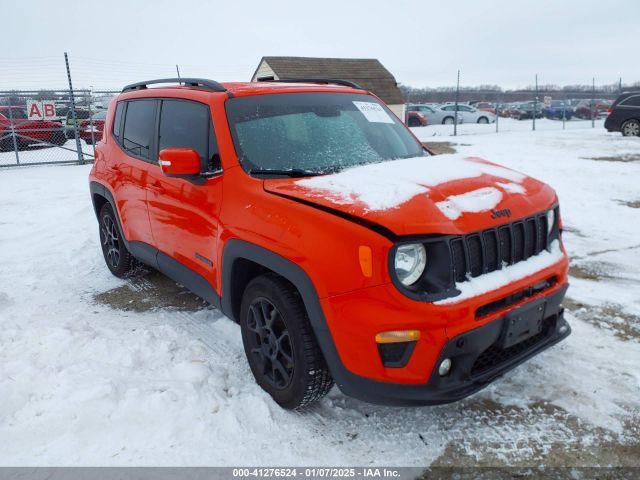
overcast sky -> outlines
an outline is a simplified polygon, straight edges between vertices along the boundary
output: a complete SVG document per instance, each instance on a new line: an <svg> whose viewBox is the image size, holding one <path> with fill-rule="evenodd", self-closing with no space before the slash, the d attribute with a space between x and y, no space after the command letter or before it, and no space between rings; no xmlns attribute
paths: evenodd
<svg viewBox="0 0 640 480"><path fill-rule="evenodd" d="M416 86L454 85L457 68L462 70L462 85L497 84L507 88L531 85L536 72L542 84L588 84L595 75L597 84L640 81L640 65L637 52L637 33L640 28L640 0L456 0L397 0L247 1L157 0L101 1L1 0L3 48L0 52L0 89L65 86L63 51L69 52L74 83L78 87L120 87L127 82L174 75L178 63L183 76L206 77L224 81L249 80L262 55L276 55L379 58L400 83Z"/></svg>

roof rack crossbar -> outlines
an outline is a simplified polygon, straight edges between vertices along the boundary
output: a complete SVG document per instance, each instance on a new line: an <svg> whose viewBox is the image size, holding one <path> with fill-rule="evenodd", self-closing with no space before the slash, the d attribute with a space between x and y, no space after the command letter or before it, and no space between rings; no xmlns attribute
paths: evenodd
<svg viewBox="0 0 640 480"><path fill-rule="evenodd" d="M182 84L193 87L199 87L218 92L227 92L226 88L219 83L213 80L196 78L165 78L163 79L158 79L139 82L127 85L121 90L123 92L146 89L148 85L164 83L175 83Z"/></svg>
<svg viewBox="0 0 640 480"><path fill-rule="evenodd" d="M344 86L362 90L364 90L361 86L356 83L347 80L339 79L315 78L282 78L277 80L270 76L268 77L261 77L256 80L259 82L265 82L288 83L309 83L332 84Z"/></svg>

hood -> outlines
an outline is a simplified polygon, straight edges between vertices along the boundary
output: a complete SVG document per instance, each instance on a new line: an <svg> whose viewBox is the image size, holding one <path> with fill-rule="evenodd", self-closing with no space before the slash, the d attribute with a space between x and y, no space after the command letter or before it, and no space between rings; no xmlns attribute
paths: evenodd
<svg viewBox="0 0 640 480"><path fill-rule="evenodd" d="M396 160L350 168L334 174L306 178L264 179L264 189L268 192L333 210L383 227L397 235L438 233L443 234L461 234L488 228L540 212L552 206L556 199L555 192L547 185L523 174L491 163L480 158L457 155L439 155Z"/></svg>

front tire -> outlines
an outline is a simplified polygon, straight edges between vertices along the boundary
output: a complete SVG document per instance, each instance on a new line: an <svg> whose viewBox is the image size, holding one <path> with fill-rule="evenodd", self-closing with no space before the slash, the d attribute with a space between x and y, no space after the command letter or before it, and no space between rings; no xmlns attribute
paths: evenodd
<svg viewBox="0 0 640 480"><path fill-rule="evenodd" d="M640 121L633 119L627 121L623 124L621 128L621 132L623 136L640 136Z"/></svg>
<svg viewBox="0 0 640 480"><path fill-rule="evenodd" d="M452 117L445 117L442 123L445 124L450 125L454 123L454 118Z"/></svg>
<svg viewBox="0 0 640 480"><path fill-rule="evenodd" d="M480 124L488 124L489 122L488 118L484 116L478 118L477 123Z"/></svg>
<svg viewBox="0 0 640 480"><path fill-rule="evenodd" d="M100 211L99 219L100 225L99 231L100 235L101 246L105 262L112 274L120 278L124 278L130 275L135 269L136 265L136 261L127 248L123 240L123 236L111 204L107 202L103 206Z"/></svg>
<svg viewBox="0 0 640 480"><path fill-rule="evenodd" d="M256 381L281 407L288 409L302 409L321 399L332 388L333 380L313 333L303 302L299 294L289 282L274 274L266 274L254 278L246 288L242 299L240 321L243 343L249 365Z"/></svg>

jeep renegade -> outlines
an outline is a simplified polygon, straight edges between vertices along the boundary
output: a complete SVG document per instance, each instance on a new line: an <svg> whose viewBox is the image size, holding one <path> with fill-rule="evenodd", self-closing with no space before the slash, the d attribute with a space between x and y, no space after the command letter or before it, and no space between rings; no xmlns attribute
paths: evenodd
<svg viewBox="0 0 640 480"><path fill-rule="evenodd" d="M432 155L376 96L347 81L315 79L223 84L203 79L161 79L129 85L110 104L90 175L90 190L106 265L115 276L127 277L140 262L161 271L239 323L248 363L258 384L284 408L302 408L323 397L335 382L343 393L369 402L406 405L439 404L454 401L476 392L507 371L568 336L570 332L561 305L567 286L568 261L561 239L561 224L556 194L549 186L515 171L478 159L452 155ZM178 85L148 88L159 83Z"/></svg>

